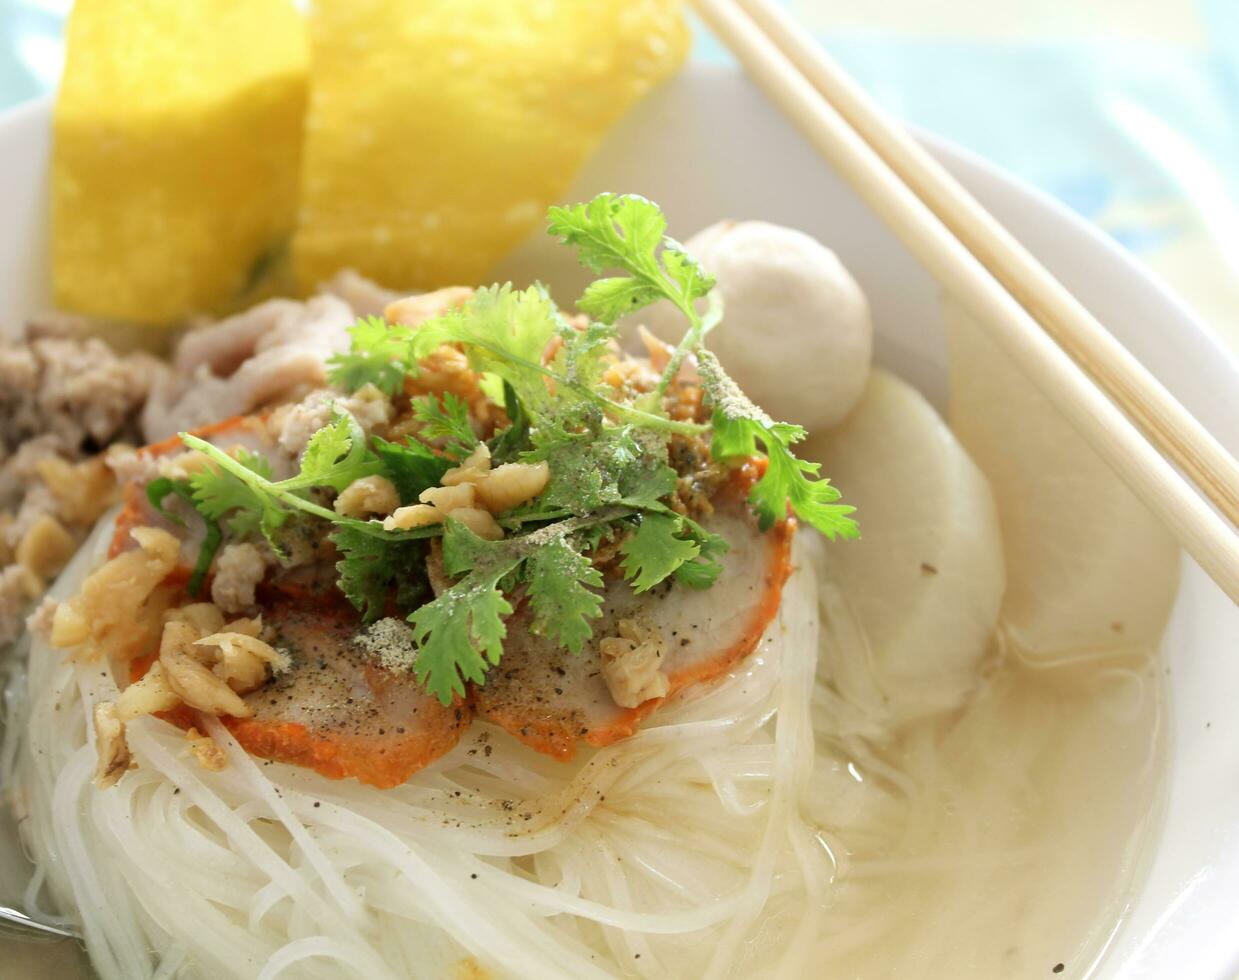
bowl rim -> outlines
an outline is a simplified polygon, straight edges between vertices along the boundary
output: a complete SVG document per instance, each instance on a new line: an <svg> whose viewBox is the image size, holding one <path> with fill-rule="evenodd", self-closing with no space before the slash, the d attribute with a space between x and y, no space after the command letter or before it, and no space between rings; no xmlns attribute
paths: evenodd
<svg viewBox="0 0 1239 980"><path fill-rule="evenodd" d="M1047 216L1047 224L1061 229L1104 266L1088 274L1113 279L1152 303L1164 332L1174 338L1176 350L1169 366L1181 369L1177 385L1167 384L1192 407L1193 392L1185 385L1182 371L1204 373L1202 388L1213 393L1239 390L1239 356L1220 339L1157 274L1092 223L1044 191L956 143L914 127L914 136L985 203L994 198L994 212L1006 212L1008 204ZM54 112L54 93L17 104L0 112L0 138L23 127L50 126ZM683 75L702 84L714 79L736 80L744 77L735 65L693 63L685 67ZM1239 453L1239 411L1210 412L1215 434L1234 451ZM1155 837L1148 843L1153 855L1165 846L1166 815L1162 814ZM1148 887L1148 868L1136 877L1134 899ZM1237 953L1230 941L1220 940L1219 951L1232 959ZM1124 969L1126 960L1110 962L1112 968ZM1167 765L1174 765L1173 750L1167 756ZM1159 372L1168 365L1147 364ZM1195 402L1198 415L1202 410L1199 401ZM771 113L778 114L772 106L765 106Z"/></svg>

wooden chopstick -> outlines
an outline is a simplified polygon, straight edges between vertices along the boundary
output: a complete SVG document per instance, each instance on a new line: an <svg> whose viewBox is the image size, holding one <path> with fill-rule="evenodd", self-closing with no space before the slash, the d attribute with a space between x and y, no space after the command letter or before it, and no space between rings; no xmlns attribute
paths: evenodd
<svg viewBox="0 0 1239 980"><path fill-rule="evenodd" d="M1221 446L1141 367L1107 332L1005 232L994 241L999 224L948 177L937 181L903 151L904 144L916 145L866 99L841 70L830 64L812 43L793 45L786 31L766 33L763 27L785 20L766 0L693 0L706 24L733 52L754 81L939 282L957 298L1171 532L1208 575L1239 605L1239 533L1214 511L1152 443L1201 481L1201 489L1239 524L1239 469ZM976 245L975 254L913 186L919 186ZM899 165L898 171L834 102L835 96ZM820 65L813 73L822 84L821 92L798 67L789 50L802 48L800 63ZM1149 442L1117 404L1147 421ZM1054 324L1045 330L1031 311L1036 311ZM1097 374L1096 384L1073 354ZM1065 336L1061 348L1049 329ZM899 171L917 175L907 183ZM1114 403L1097 385L1106 384ZM745 10L759 11L760 23Z"/></svg>
<svg viewBox="0 0 1239 980"><path fill-rule="evenodd" d="M1077 363L1124 410L1154 445L1186 474L1231 523L1239 527L1239 463L1108 330L901 126L892 120L787 11L771 0L736 0L740 6L823 96Z"/></svg>

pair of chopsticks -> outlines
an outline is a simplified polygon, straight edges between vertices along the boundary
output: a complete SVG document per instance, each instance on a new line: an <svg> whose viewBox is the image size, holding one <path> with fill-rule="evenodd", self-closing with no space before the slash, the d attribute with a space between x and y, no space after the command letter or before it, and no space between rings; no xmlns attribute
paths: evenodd
<svg viewBox="0 0 1239 980"><path fill-rule="evenodd" d="M966 308L1161 521L1200 566L1236 604L1239 599L1239 463L1022 245L858 86L774 0L692 0L700 16L742 64L753 80L931 273Z"/></svg>

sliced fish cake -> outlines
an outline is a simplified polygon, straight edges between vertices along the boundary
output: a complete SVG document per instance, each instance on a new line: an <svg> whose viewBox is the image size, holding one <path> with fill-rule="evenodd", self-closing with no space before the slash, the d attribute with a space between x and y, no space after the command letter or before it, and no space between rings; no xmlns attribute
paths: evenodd
<svg viewBox="0 0 1239 980"><path fill-rule="evenodd" d="M352 778L380 788L396 787L414 773L450 750L469 726L474 712L465 701L445 707L421 688L409 673L385 670L357 638L363 627L357 614L345 604L301 603L281 599L263 605L263 622L275 632L273 645L290 653L294 666L243 699L254 711L253 717L222 719L243 747L251 754L312 769L329 778Z"/></svg>
<svg viewBox="0 0 1239 980"><path fill-rule="evenodd" d="M708 530L725 536L731 549L721 560L723 570L713 587L699 592L679 585L662 585L638 595L620 578L607 578L602 617L592 621L594 635L578 656L530 632L530 611L522 606L509 622L502 660L472 694L477 711L535 749L564 760L572 758L578 741L601 747L631 735L663 699L654 697L631 709L617 705L603 677L599 643L608 636L617 636L621 620L635 620L657 631L667 648L662 667L669 680L668 697L691 685L716 680L753 651L778 608L782 587L790 570L790 545L795 522L787 521L762 534L742 503L727 503L701 522Z"/></svg>

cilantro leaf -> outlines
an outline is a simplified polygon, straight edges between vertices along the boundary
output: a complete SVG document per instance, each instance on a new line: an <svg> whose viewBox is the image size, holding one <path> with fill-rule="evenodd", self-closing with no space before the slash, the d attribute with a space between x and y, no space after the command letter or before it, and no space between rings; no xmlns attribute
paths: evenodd
<svg viewBox="0 0 1239 980"><path fill-rule="evenodd" d="M562 391L553 396L546 384L547 369L542 365L542 358L551 340L559 332L561 319L545 290L537 286L518 291L507 284L479 289L467 303L421 325L414 335L413 353L420 358L444 343L464 343L472 369L497 375L512 386L528 412L535 416L551 414L562 399L579 400L580 395Z"/></svg>
<svg viewBox="0 0 1239 980"><path fill-rule="evenodd" d="M426 446L416 440L411 439L403 443L391 443L379 437L373 437L373 450L382 463L383 471L396 487L402 505L416 503L420 494L426 489L439 485L443 476L451 466L451 462L444 457L437 455Z"/></svg>
<svg viewBox="0 0 1239 980"><path fill-rule="evenodd" d="M479 569L482 565L495 560L496 556L507 553L514 544L513 538L500 542L493 542L483 539L474 533L465 524L449 518L445 523L442 541L442 559L444 571L448 576L457 577Z"/></svg>
<svg viewBox="0 0 1239 980"><path fill-rule="evenodd" d="M329 537L342 556L335 566L339 575L338 586L350 603L362 614L364 622L370 623L382 616L393 585L397 590L397 604L408 609L429 591L425 571L425 544L419 541L388 542L360 532L348 526L340 526Z"/></svg>
<svg viewBox="0 0 1239 980"><path fill-rule="evenodd" d="M586 404L617 419L662 432L692 434L704 431L705 427L611 400L588 383L583 383L565 373L566 354L551 367L542 362L550 343L557 336L566 338L569 328L541 285L518 291L507 285L480 288L466 304L422 324L413 334L412 353L418 360L445 343L462 343L473 371L498 377L511 385L533 423L544 422ZM578 358L577 375L590 378L597 369L602 330L593 330L580 343L586 347L573 353Z"/></svg>
<svg viewBox="0 0 1239 980"><path fill-rule="evenodd" d="M632 512L622 508L607 508L583 518L572 518L537 529L525 535L497 541L483 540L458 521L447 519L442 544L443 569L450 575L463 577L431 602L414 611L409 617L419 651L415 666L416 677L446 705L458 694L463 694L465 680L483 684L487 665L498 664L502 656L506 627L503 621L513 610L502 594L523 579L528 582L528 595L535 614L535 627L577 651L591 632L587 619L596 616L599 598L588 590L601 585L601 576L568 540L573 536L610 523Z"/></svg>
<svg viewBox="0 0 1239 980"><path fill-rule="evenodd" d="M261 533L278 554L283 553L277 534L291 513L278 501L241 476L239 472L247 472L265 483L271 476L270 463L262 457L242 449L234 459L203 440L182 434L182 440L191 447L206 452L218 461L221 456L229 461L231 467L204 468L190 478L194 506L206 519L226 522L229 532L238 537Z"/></svg>
<svg viewBox="0 0 1239 980"><path fill-rule="evenodd" d="M621 545L620 550L624 557L620 567L636 593L644 592L661 582L688 562L698 557L701 548L696 542L679 537L685 528L685 519L674 513L647 512L642 514L639 526Z"/></svg>
<svg viewBox="0 0 1239 980"><path fill-rule="evenodd" d="M560 332L563 343L556 356L556 364L568 379L592 389L599 384L606 365L603 355L607 353L618 336L618 329L613 324L592 321L581 330L563 323Z"/></svg>
<svg viewBox="0 0 1239 980"><path fill-rule="evenodd" d="M263 533L277 553L281 553L277 532L294 512L299 512L339 525L346 525L363 533L390 541L404 541L436 536L442 532L438 525L402 531L385 531L381 523L342 516L302 495L298 486L299 478L276 482L270 481L271 469L266 461L244 451L235 459L202 438L183 432L178 436L186 446L204 453L216 464L216 468L202 471L192 478L196 505L201 512L220 517L233 512L227 526L235 535Z"/></svg>
<svg viewBox="0 0 1239 980"><path fill-rule="evenodd" d="M525 575L529 585L529 602L534 615L531 629L533 633L547 636L575 654L580 652L584 643L593 633L588 621L601 615L602 597L592 589L602 588L603 580L601 574L584 555L571 546L565 536L559 536L537 550L528 559Z"/></svg>
<svg viewBox="0 0 1239 980"><path fill-rule="evenodd" d="M484 542L456 520L447 520L444 535L444 567L450 576L467 572L462 579L408 616L419 652L414 667L415 677L446 706L465 691L464 682L483 683L488 662L496 665L502 656L506 627L504 619L514 611L501 590L500 583L519 566L525 555L509 542Z"/></svg>
<svg viewBox="0 0 1239 980"><path fill-rule="evenodd" d="M675 240L665 237L666 221L659 207L641 196L603 193L587 203L566 207L552 207L548 213L548 231L565 244L577 247L581 263L598 273L610 268L626 270L630 277L598 280L588 288L577 305L582 311L607 323L666 297L692 320L696 319L694 303L711 291L715 282Z"/></svg>
<svg viewBox="0 0 1239 980"><path fill-rule="evenodd" d="M530 449L530 420L514 389L507 381L502 382L504 408L511 424L496 434L488 443L493 465L514 461L520 454Z"/></svg>
<svg viewBox="0 0 1239 980"><path fill-rule="evenodd" d="M470 425L468 404L462 399L447 391L440 399L432 395L418 400L414 404L414 416L422 425L420 436L428 441L442 440L447 455L458 460L469 456L478 445L478 440Z"/></svg>
<svg viewBox="0 0 1239 980"><path fill-rule="evenodd" d="M698 556L685 562L675 569L674 574L677 582L696 590L705 590L713 585L722 571L722 564L717 560L731 548L725 539L719 535L709 532L691 520L685 518L685 523L693 540L698 544L700 551Z"/></svg>
<svg viewBox="0 0 1239 980"><path fill-rule="evenodd" d="M619 474L618 483L622 501L629 506L657 509L662 508L661 499L675 493L679 474L668 464L668 452L666 443L647 431L638 429L632 436L637 448L636 459Z"/></svg>
<svg viewBox="0 0 1239 980"><path fill-rule="evenodd" d="M328 379L330 383L351 393L372 383L390 397L402 390L405 376L411 368L410 343L412 332L407 327L387 324L382 318L372 316L357 321L349 330L351 344L349 353L333 355L328 362Z"/></svg>
<svg viewBox="0 0 1239 980"><path fill-rule="evenodd" d="M619 482L624 471L637 462L640 448L634 439L632 426L606 426L596 414L587 409L571 415L567 415L533 433L534 449L523 457L526 461L547 460L551 475L550 482L539 498L542 506L551 509L563 509L580 516L619 500L622 495Z"/></svg>
<svg viewBox="0 0 1239 980"><path fill-rule="evenodd" d="M188 593L194 597L198 596L215 555L221 545L223 535L217 520L199 512L205 524L204 538L187 585ZM196 509L191 481L161 477L150 482L146 489L148 500L155 510L171 521L183 527L185 521L165 509L164 502L169 495L177 496Z"/></svg>
<svg viewBox="0 0 1239 980"><path fill-rule="evenodd" d="M506 634L505 618L513 609L492 580L477 580L471 575L464 583L446 591L433 601L422 606L410 616L414 640L419 650L413 669L417 680L444 705L451 705L454 696L465 694L464 682L483 683L488 663L498 664L503 652L502 642Z"/></svg>
<svg viewBox="0 0 1239 980"><path fill-rule="evenodd" d="M711 453L714 458L722 460L753 455L759 448L768 457L767 469L750 493L749 500L757 512L760 527L764 530L786 517L789 505L795 515L831 539L859 537L859 527L848 515L856 508L836 503L841 493L826 480L819 477L820 464L799 460L789 448L806 435L803 427L774 421L747 398L710 352L702 350L697 357L707 395L713 407Z"/></svg>
<svg viewBox="0 0 1239 980"><path fill-rule="evenodd" d="M580 310L607 323L613 323L621 317L639 310L663 298L663 293L655 286L633 277L615 277L596 280L586 287L577 304Z"/></svg>
<svg viewBox="0 0 1239 980"><path fill-rule="evenodd" d="M365 434L353 417L345 413L335 414L329 423L316 431L309 440L300 460L300 471L297 476L281 482L282 487L289 490L319 486L332 488L339 492L358 479L381 472L383 467L377 457L367 451Z"/></svg>

